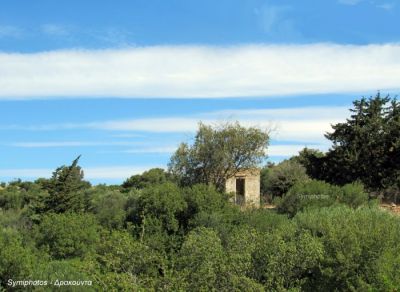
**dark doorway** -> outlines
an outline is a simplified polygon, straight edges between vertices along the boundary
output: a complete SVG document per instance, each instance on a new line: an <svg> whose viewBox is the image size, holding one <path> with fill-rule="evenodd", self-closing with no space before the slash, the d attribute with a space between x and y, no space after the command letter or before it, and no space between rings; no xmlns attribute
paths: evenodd
<svg viewBox="0 0 400 292"><path fill-rule="evenodd" d="M245 179L243 178L236 178L236 203L240 205L244 203L245 189Z"/></svg>

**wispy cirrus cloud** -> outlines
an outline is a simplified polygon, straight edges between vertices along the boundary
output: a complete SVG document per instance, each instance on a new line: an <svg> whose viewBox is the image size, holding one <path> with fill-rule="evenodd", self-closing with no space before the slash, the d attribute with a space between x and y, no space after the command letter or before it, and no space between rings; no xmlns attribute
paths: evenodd
<svg viewBox="0 0 400 292"><path fill-rule="evenodd" d="M398 76L400 75L400 44L368 45L363 46L326 44L314 44L312 45L250 45L226 47L198 46L166 46L144 47L119 50L72 50L25 54L0 53L0 76L0 99L26 99L94 97L147 98L203 98L269 96L328 93L362 92L383 89L393 90L399 88Z"/></svg>
<svg viewBox="0 0 400 292"><path fill-rule="evenodd" d="M211 112L199 114L189 117L170 117L116 120L100 121L81 123L52 124L40 125L31 125L27 126L21 125L2 126L1 129L6 130L22 130L45 131L60 130L93 129L114 132L121 132L125 135L132 131L135 136L139 132L162 133L194 133L198 127L199 121L208 124L216 124L218 123L238 120L242 125L249 126L256 126L267 129L270 129L272 138L282 140L303 141L308 142L312 141L317 142L325 141L323 134L331 130L331 125L345 120L348 115L348 108L335 106L330 107L310 107L288 108L260 109L228 110ZM40 142L32 144L25 144L25 146L41 146ZM58 145L59 141L54 144L43 144L50 146ZM95 142L85 142L90 144Z"/></svg>

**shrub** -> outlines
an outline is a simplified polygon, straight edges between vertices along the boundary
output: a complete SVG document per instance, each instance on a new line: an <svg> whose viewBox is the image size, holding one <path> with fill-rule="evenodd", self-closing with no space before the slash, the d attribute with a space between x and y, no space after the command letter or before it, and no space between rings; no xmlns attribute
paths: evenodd
<svg viewBox="0 0 400 292"><path fill-rule="evenodd" d="M112 233L102 238L102 241L97 250L98 260L103 268L103 272L107 272L126 273L132 275L142 275L155 277L160 275L164 269L162 257L155 251L136 240L127 232L123 231L113 231Z"/></svg>
<svg viewBox="0 0 400 292"><path fill-rule="evenodd" d="M93 215L86 214L66 213L64 214L50 214L43 216L41 223L35 227L35 232L36 242L39 247L47 249L52 257L56 259L60 259L76 257L82 257L94 250L96 245L99 241L99 232L100 228Z"/></svg>
<svg viewBox="0 0 400 292"><path fill-rule="evenodd" d="M38 260L31 250L27 247L23 245L22 239L19 233L15 230L10 229L0 228L0 291L2 286L4 288L9 288L6 284L9 279L18 280L23 280L28 278L32 274L35 264Z"/></svg>
<svg viewBox="0 0 400 292"><path fill-rule="evenodd" d="M356 182L358 183L353 183L344 185L341 189L342 191L342 195L339 201L348 205L353 208L356 208L368 202L368 198L369 196L367 192L365 190L363 184Z"/></svg>
<svg viewBox="0 0 400 292"><path fill-rule="evenodd" d="M287 193L291 187L295 184L299 182L307 181L309 179L306 173L305 169L301 164L296 161L292 160L285 160L277 165L264 168L261 172L261 191L263 195L272 195L272 197L281 196Z"/></svg>
<svg viewBox="0 0 400 292"><path fill-rule="evenodd" d="M309 230L314 237L318 237L323 244L325 257L319 262L319 271L312 284L313 290L320 291L330 291L334 290L345 291L370 291L374 290L387 291L396 291L390 289L395 286L398 290L400 283L396 274L400 265L400 259L397 254L400 237L400 218L387 212L374 208L363 207L355 210L345 206L338 206L328 208L314 209L295 215L294 220L300 230Z"/></svg>
<svg viewBox="0 0 400 292"><path fill-rule="evenodd" d="M152 218L157 218L161 223L164 230L170 232L176 232L179 228L179 217L184 212L187 207L187 205L183 197L181 189L176 185L172 183L164 183L166 184L157 185L144 189L134 194L127 202L128 218L131 222L137 225L143 224L144 220Z"/></svg>
<svg viewBox="0 0 400 292"><path fill-rule="evenodd" d="M302 287L307 287L314 277L324 253L323 246L319 239L312 236L310 232L299 232L295 229L284 232L264 233L257 242L257 246L253 255L253 265L252 276L260 283L262 283L267 291L293 291L302 290Z"/></svg>
<svg viewBox="0 0 400 292"><path fill-rule="evenodd" d="M140 175L134 175L127 179L122 185L123 189L128 189L132 188L141 189L145 188L159 184L163 184L170 180L171 180L170 175L160 168L154 168L144 172Z"/></svg>
<svg viewBox="0 0 400 292"><path fill-rule="evenodd" d="M55 283L63 281L92 281L92 285L61 286L61 287L54 286L53 290L66 291L72 291L70 292L80 291L84 292L99 291L95 289L97 282L93 276L82 269L84 269L83 265L80 260L74 259L72 260L60 260L55 261L43 262L36 266L33 275L32 279L37 279L46 280L48 283ZM51 284L48 284L48 287L52 287Z"/></svg>
<svg viewBox="0 0 400 292"><path fill-rule="evenodd" d="M177 262L177 270L184 276L185 280L189 285L189 291L210 291L217 287L219 282L224 259L223 249L219 238L216 232L210 229L200 227L190 232L185 240L179 253L179 258Z"/></svg>
<svg viewBox="0 0 400 292"><path fill-rule="evenodd" d="M365 191L363 185L359 183L354 183L348 184L342 187L331 185L323 181L311 180L310 181L302 182L294 185L279 203L278 208L280 212L288 213L290 216L294 216L298 212L305 208L316 207L325 207L340 203L346 204L352 208L356 208L368 202L368 195Z"/></svg>
<svg viewBox="0 0 400 292"><path fill-rule="evenodd" d="M89 210L93 212L101 225L107 228L112 229L119 229L123 227L125 222L126 216L125 206L127 201L127 196L116 190L111 191L104 189L100 189L100 190L91 195L91 200L89 206Z"/></svg>
<svg viewBox="0 0 400 292"><path fill-rule="evenodd" d="M278 206L278 210L281 212L287 213L291 216L293 216L298 212L302 210L307 207L321 207L333 205L341 196L341 191L340 187L334 186L324 182L315 180L311 180L306 182L302 182L295 184L283 198Z"/></svg>
<svg viewBox="0 0 400 292"><path fill-rule="evenodd" d="M219 192L215 188L215 187L202 184L198 184L189 188L185 188L183 191L184 198L187 204L187 208L182 218L183 224L187 227L192 224L193 218L195 218L197 214L201 213L205 213L209 214L224 209L229 204L227 195Z"/></svg>

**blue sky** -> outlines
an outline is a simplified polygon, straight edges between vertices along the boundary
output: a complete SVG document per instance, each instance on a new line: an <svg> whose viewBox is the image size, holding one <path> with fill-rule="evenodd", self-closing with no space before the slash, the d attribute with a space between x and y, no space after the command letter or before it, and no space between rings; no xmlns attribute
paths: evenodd
<svg viewBox="0 0 400 292"><path fill-rule="evenodd" d="M50 175L57 166L70 163L77 155L82 154L81 164L91 182L119 183L129 176L152 167L166 167L171 153L181 141L190 142L200 120L210 123L238 120L244 124L273 129L268 153L270 161L278 161L294 154L304 146L327 150L330 144L322 135L330 129L330 124L345 120L352 100L376 94L377 90L394 95L399 94L400 68L400 35L399 30L400 0L265 1L257 0L237 1L233 0L205 1L178 0L44 1L0 0L0 181L8 181L17 177L29 179Z"/></svg>

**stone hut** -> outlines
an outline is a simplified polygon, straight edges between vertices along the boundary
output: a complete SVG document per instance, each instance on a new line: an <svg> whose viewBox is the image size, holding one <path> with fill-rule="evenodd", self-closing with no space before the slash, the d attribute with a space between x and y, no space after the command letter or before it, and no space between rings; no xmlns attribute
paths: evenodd
<svg viewBox="0 0 400 292"><path fill-rule="evenodd" d="M245 206L249 206L260 207L260 170L255 168L253 169L248 169L239 171L235 176L226 180L225 189L227 193L234 193L235 195L233 199L234 203Z"/></svg>

